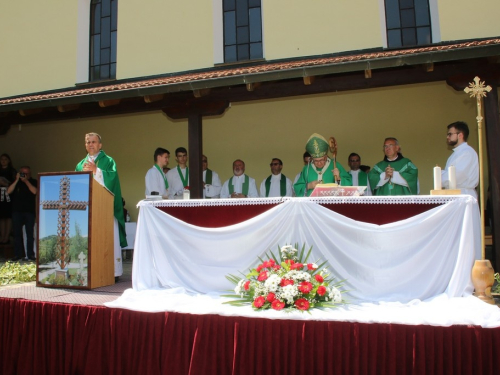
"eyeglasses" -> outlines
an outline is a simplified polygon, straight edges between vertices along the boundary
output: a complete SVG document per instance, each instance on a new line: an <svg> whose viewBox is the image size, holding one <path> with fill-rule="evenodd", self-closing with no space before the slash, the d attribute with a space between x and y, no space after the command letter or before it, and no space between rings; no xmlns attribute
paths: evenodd
<svg viewBox="0 0 500 375"><path fill-rule="evenodd" d="M360 162L360 159L352 159L350 160L348 161L350 162Z"/></svg>
<svg viewBox="0 0 500 375"><path fill-rule="evenodd" d="M277 166L281 164L278 162L274 162L276 163L270 163L270 166Z"/></svg>
<svg viewBox="0 0 500 375"><path fill-rule="evenodd" d="M453 133L449 132L451 133L447 133L447 137L450 137L455 134L459 134L459 132Z"/></svg>

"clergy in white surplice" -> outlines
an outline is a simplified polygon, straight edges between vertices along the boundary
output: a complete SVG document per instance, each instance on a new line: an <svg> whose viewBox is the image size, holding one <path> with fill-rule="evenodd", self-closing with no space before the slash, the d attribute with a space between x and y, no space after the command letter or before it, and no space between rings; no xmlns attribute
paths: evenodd
<svg viewBox="0 0 500 375"><path fill-rule="evenodd" d="M187 166L188 157L187 155L187 151L184 147L180 147L175 150L176 160L178 164L177 167L170 170L166 173L167 181L169 186L168 191L169 198L174 199L183 199L184 188L189 187L189 169Z"/></svg>
<svg viewBox="0 0 500 375"><path fill-rule="evenodd" d="M219 175L214 171L208 168L208 159L206 155L202 155L203 181L203 198L207 199L218 198L220 197L220 193L222 185Z"/></svg>
<svg viewBox="0 0 500 375"><path fill-rule="evenodd" d="M151 195L155 192L163 197L167 199L168 193L168 187L169 187L165 173L163 172L163 168L168 165L170 155L169 151L163 148L156 148L154 155L154 159L155 163L153 167L148 170L145 177L145 184L146 188L145 193L146 196Z"/></svg>
<svg viewBox="0 0 500 375"><path fill-rule="evenodd" d="M283 166L283 162L277 158L273 158L270 164L272 174L262 181L260 188L260 197L280 197L287 196L291 197L293 194L292 184L291 180L281 173Z"/></svg>
<svg viewBox="0 0 500 375"><path fill-rule="evenodd" d="M245 174L245 163L241 160L238 159L233 162L233 175L229 180L225 181L222 187L220 197L223 198L255 198L259 197L256 186L255 179L252 178Z"/></svg>
<svg viewBox="0 0 500 375"><path fill-rule="evenodd" d="M464 122L459 121L448 125L447 144L452 147L453 154L448 158L445 169L442 171L441 180L443 188L449 188L449 179L448 168L454 165L456 176L456 187L461 190L462 194L467 194L471 195L477 199L477 194L476 190L479 180L479 169L478 156L476 152L467 142L469 131L468 125Z"/></svg>
<svg viewBox="0 0 500 375"><path fill-rule="evenodd" d="M352 186L365 186L367 187L364 193L365 196L372 196L368 178L368 174L360 169L361 161L361 157L356 153L351 153L348 158L348 164L351 168L348 173L352 175Z"/></svg>

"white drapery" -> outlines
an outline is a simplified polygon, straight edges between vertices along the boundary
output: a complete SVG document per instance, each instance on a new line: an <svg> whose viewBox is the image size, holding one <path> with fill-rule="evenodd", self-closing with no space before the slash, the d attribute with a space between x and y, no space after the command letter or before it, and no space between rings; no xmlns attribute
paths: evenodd
<svg viewBox="0 0 500 375"><path fill-rule="evenodd" d="M200 228L181 221L147 204L142 204L138 224L133 267L133 287L135 291L181 287L192 293L224 292L233 287L224 277L228 274L236 274L240 271L245 272L256 263L258 256L263 257L270 249L276 252L278 245L295 244L313 246L311 261L328 260L329 269L338 280L345 280L345 288L350 291L346 297L352 301L363 301L408 302L415 299L425 300L443 293L450 297L470 296L472 289L470 275L474 260L480 258L480 241L479 214L476 200L468 196L463 196L409 219L381 226L355 221L332 211L306 199L291 199L250 220L224 228ZM405 209L399 205L386 205L388 210Z"/></svg>

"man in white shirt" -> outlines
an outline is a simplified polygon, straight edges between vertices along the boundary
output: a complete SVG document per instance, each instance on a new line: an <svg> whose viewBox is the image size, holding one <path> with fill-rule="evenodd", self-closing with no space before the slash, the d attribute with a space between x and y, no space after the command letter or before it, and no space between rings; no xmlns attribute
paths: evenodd
<svg viewBox="0 0 500 375"><path fill-rule="evenodd" d="M260 186L260 197L275 197L292 196L293 193L291 180L281 173L283 166L283 164L281 160L277 158L273 158L270 164L272 174L270 176L263 180Z"/></svg>
<svg viewBox="0 0 500 375"><path fill-rule="evenodd" d="M145 192L146 196L154 194L151 193L155 192L159 195L161 195L165 200L168 196L168 187L169 187L166 176L163 170L168 164L170 155L169 151L163 148L157 148L154 153L154 159L155 163L153 167L149 169L145 177L145 182L146 188Z"/></svg>
<svg viewBox="0 0 500 375"><path fill-rule="evenodd" d="M348 158L348 162L350 169L349 173L352 177L352 186L365 186L367 187L364 193L365 196L372 196L370 187L367 173L366 173L360 169L361 161L360 156L356 153L351 153Z"/></svg>
<svg viewBox="0 0 500 375"><path fill-rule="evenodd" d="M203 180L203 187L204 185L203 194L203 198L211 199L220 197L220 193L222 186L222 184L218 174L214 171L208 169L208 160L207 156L203 155L202 156Z"/></svg>
<svg viewBox="0 0 500 375"><path fill-rule="evenodd" d="M241 160L238 159L233 162L233 177L224 182L221 192L220 197L223 198L246 198L248 197L255 198L259 196L257 190L255 180L245 174L245 163Z"/></svg>
<svg viewBox="0 0 500 375"><path fill-rule="evenodd" d="M478 156L476 152L467 142L469 131L468 125L464 122L458 121L447 126L448 131L447 136L447 144L452 147L453 154L448 158L445 169L442 172L442 188L449 188L449 179L448 168L454 165L456 173L456 184L457 188L461 189L462 194L467 194L471 195L477 199L477 194L476 190L479 180L479 167Z"/></svg>
<svg viewBox="0 0 500 375"><path fill-rule="evenodd" d="M189 187L189 169L187 166L188 157L187 155L187 151L184 147L180 147L175 150L176 160L178 164L176 168L174 168L167 172L166 176L167 180L169 186L168 191L169 198L174 199L183 199L184 188Z"/></svg>

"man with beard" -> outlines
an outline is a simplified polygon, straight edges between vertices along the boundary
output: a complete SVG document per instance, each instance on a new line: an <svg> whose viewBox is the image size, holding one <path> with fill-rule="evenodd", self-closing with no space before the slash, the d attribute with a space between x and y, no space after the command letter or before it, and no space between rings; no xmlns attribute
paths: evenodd
<svg viewBox="0 0 500 375"><path fill-rule="evenodd" d="M454 165L456 172L456 184L457 188L461 189L462 194L468 194L477 198L476 188L479 181L479 169L478 156L476 152L467 142L469 131L468 125L464 122L458 121L447 126L448 131L447 136L447 144L452 147L453 154L448 158L445 169L442 172L442 188L449 188L449 181L448 168Z"/></svg>
<svg viewBox="0 0 500 375"><path fill-rule="evenodd" d="M259 196L256 188L255 179L250 177L245 174L245 163L241 160L238 159L233 162L233 174L234 174L231 178L224 182L220 195L221 198L255 198Z"/></svg>
<svg viewBox="0 0 500 375"><path fill-rule="evenodd" d="M418 195L418 168L412 163L410 159L404 157L400 152L400 145L396 138L390 137L385 139L383 148L385 155L384 160L376 164L369 173L369 182L374 195L384 196L397 195Z"/></svg>

